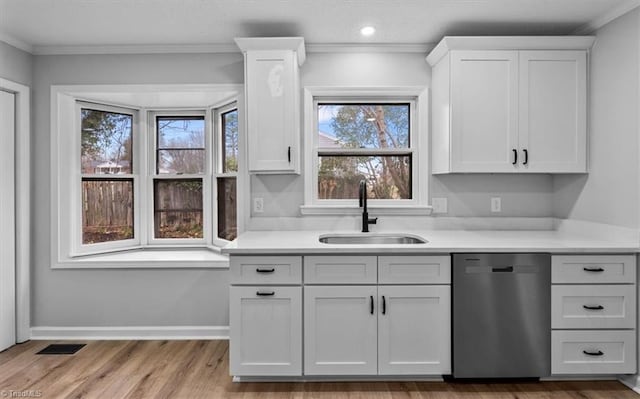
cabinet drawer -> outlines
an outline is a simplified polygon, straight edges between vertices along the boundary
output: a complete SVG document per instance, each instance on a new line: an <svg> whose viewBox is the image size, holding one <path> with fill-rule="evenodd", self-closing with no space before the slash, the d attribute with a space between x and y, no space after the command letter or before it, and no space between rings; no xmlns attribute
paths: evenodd
<svg viewBox="0 0 640 399"><path fill-rule="evenodd" d="M304 256L304 282L307 284L369 284L377 282L377 256Z"/></svg>
<svg viewBox="0 0 640 399"><path fill-rule="evenodd" d="M450 256L380 256L378 259L378 279L380 284L451 284L451 260Z"/></svg>
<svg viewBox="0 0 640 399"><path fill-rule="evenodd" d="M636 334L632 329L625 331L552 331L552 374L628 374L636 372Z"/></svg>
<svg viewBox="0 0 640 399"><path fill-rule="evenodd" d="M560 256L554 255L552 258L552 283L636 283L636 263L635 256L631 255L595 255L573 256Z"/></svg>
<svg viewBox="0 0 640 399"><path fill-rule="evenodd" d="M231 284L301 284L302 280L302 257L298 256L232 256L230 259Z"/></svg>
<svg viewBox="0 0 640 399"><path fill-rule="evenodd" d="M588 329L597 328L607 329L614 328L635 328L635 313L636 305L634 285L554 285L551 290L552 294L552 328L584 328Z"/></svg>

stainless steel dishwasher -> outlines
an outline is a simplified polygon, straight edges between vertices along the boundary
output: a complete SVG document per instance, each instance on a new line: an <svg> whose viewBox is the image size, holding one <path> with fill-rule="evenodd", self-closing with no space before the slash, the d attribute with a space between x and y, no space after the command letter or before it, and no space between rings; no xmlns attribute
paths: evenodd
<svg viewBox="0 0 640 399"><path fill-rule="evenodd" d="M550 302L551 293L550 270L551 259L549 254L453 254L453 378L526 378L550 376L551 329Z"/></svg>

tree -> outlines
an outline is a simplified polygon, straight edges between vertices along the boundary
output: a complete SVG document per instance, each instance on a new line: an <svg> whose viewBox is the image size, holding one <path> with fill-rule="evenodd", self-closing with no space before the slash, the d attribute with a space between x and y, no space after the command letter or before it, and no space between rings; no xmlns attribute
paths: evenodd
<svg viewBox="0 0 640 399"><path fill-rule="evenodd" d="M224 172L238 171L238 162L237 158L238 150L238 114L237 109L223 114L223 128L224 152L225 150L224 159Z"/></svg>
<svg viewBox="0 0 640 399"><path fill-rule="evenodd" d="M81 147L82 169L84 173L94 173L92 162L105 162L110 161L120 165L122 161L127 161L127 167L130 168L131 162L132 120L131 115L88 109L82 109L81 114Z"/></svg>
<svg viewBox="0 0 640 399"><path fill-rule="evenodd" d="M383 104L358 104L346 105L328 105L337 109L331 123L331 127L341 148L356 149L372 149L409 148L409 116L408 105L404 104L387 105ZM380 154L375 156L323 157L320 169L319 183L326 184L327 176L338 177L350 186L354 186L354 180L364 178L369 182L372 195L376 198L411 198L410 175L410 166L407 157ZM353 193L346 193L344 187L342 191L347 195L339 198L352 198Z"/></svg>
<svg viewBox="0 0 640 399"><path fill-rule="evenodd" d="M196 174L203 172L205 163L204 138L204 120L196 119L158 119L158 136L159 141L158 146L162 149L159 154L159 164L173 173Z"/></svg>

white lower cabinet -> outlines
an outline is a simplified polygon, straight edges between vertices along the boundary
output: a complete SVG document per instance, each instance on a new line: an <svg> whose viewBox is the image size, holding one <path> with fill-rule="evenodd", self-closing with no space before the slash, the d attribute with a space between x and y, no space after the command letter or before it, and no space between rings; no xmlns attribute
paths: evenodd
<svg viewBox="0 0 640 399"><path fill-rule="evenodd" d="M230 294L230 374L241 376L302 376L302 287L264 286L231 286Z"/></svg>
<svg viewBox="0 0 640 399"><path fill-rule="evenodd" d="M451 373L451 321L450 317L451 307L451 286L378 286L379 305L378 320L378 373L382 375L407 375L428 374L439 375Z"/></svg>
<svg viewBox="0 0 640 399"><path fill-rule="evenodd" d="M633 374L637 371L636 346L636 266L635 255L552 255L552 335L551 372L556 375L621 374Z"/></svg>
<svg viewBox="0 0 640 399"><path fill-rule="evenodd" d="M304 371L305 375L370 375L377 374L377 311L377 286L306 286L304 296L305 364Z"/></svg>
<svg viewBox="0 0 640 399"><path fill-rule="evenodd" d="M305 330L305 375L434 375L451 374L450 317L450 286L399 286L305 286L304 326Z"/></svg>

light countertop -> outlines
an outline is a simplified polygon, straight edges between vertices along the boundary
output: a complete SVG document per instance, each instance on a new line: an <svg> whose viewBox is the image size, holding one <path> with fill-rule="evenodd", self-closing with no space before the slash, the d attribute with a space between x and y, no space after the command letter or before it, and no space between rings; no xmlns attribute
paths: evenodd
<svg viewBox="0 0 640 399"><path fill-rule="evenodd" d="M555 231L491 230L440 230L388 231L377 233L358 233L354 231L327 231L297 230L295 231L252 231L241 234L238 238L223 249L223 253L234 254L282 254L287 253L306 254L391 253L454 253L477 252L534 252L557 253L640 253L639 242L623 242ZM429 241L425 244L390 244L386 245L336 244L325 244L318 241L320 235L328 235L378 234L404 234L417 235Z"/></svg>

